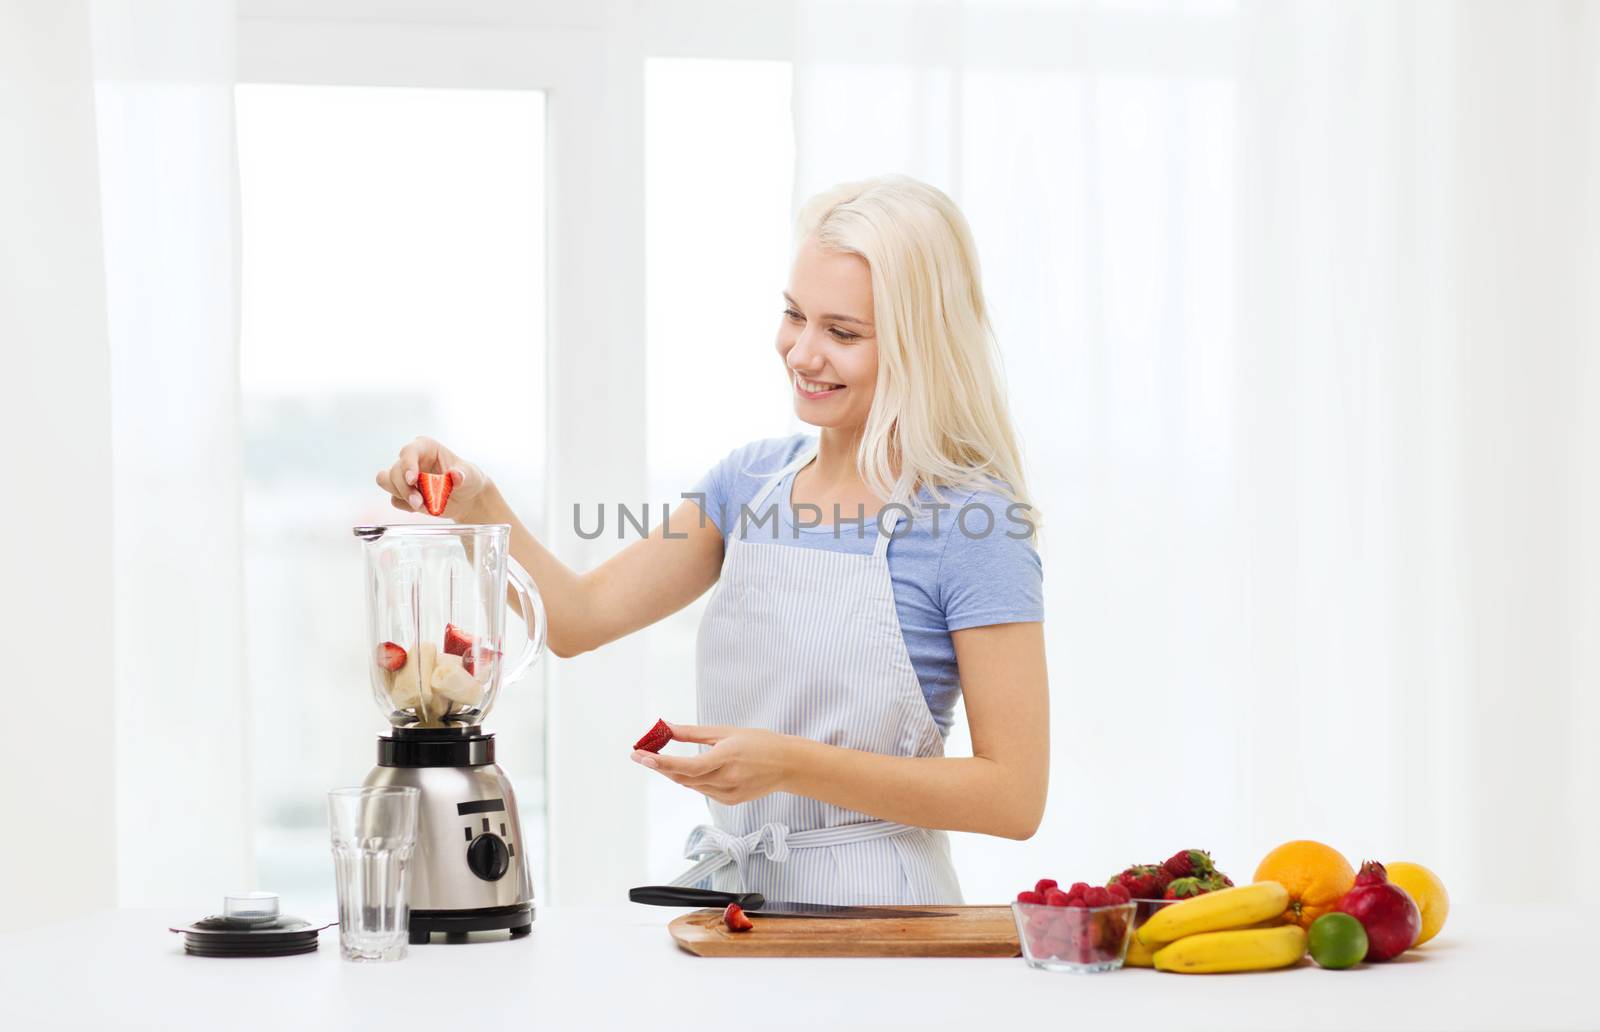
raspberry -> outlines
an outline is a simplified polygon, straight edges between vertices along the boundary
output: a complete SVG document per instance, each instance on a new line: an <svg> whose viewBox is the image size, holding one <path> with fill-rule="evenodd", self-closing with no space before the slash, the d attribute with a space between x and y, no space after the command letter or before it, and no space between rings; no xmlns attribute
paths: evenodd
<svg viewBox="0 0 1600 1032"><path fill-rule="evenodd" d="M1035 891L1023 891L1018 893L1016 900L1021 903L1036 905L1040 905L1044 904L1044 897L1042 893Z"/></svg>
<svg viewBox="0 0 1600 1032"><path fill-rule="evenodd" d="M1059 907L1068 905L1068 895L1055 888L1047 889L1043 896L1046 905Z"/></svg>
<svg viewBox="0 0 1600 1032"><path fill-rule="evenodd" d="M1106 890L1108 894L1114 898L1115 902L1122 903L1130 902L1132 897L1127 889L1122 884L1111 884Z"/></svg>
<svg viewBox="0 0 1600 1032"><path fill-rule="evenodd" d="M1096 886L1089 889L1084 895L1084 899L1088 906L1094 907L1110 906L1114 899L1106 888Z"/></svg>
<svg viewBox="0 0 1600 1032"><path fill-rule="evenodd" d="M1044 878L1037 881L1033 891L1042 895L1047 890L1053 888L1057 888L1059 883L1054 879L1048 878Z"/></svg>
<svg viewBox="0 0 1600 1032"><path fill-rule="evenodd" d="M1082 896L1071 896L1065 905L1077 908L1087 908L1089 905Z"/></svg>
<svg viewBox="0 0 1600 1032"><path fill-rule="evenodd" d="M1087 883L1081 882L1074 882L1068 892L1081 895L1087 892L1090 887Z"/></svg>

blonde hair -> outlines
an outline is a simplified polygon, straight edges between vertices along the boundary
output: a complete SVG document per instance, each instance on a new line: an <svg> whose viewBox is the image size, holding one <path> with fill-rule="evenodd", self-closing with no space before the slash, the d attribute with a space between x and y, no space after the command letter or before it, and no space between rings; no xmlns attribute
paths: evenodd
<svg viewBox="0 0 1600 1032"><path fill-rule="evenodd" d="M982 293L976 250L967 221L944 192L907 176L889 175L835 186L812 197L800 210L796 226L797 247L814 238L821 249L858 255L870 266L878 350L878 376L870 411L857 454L857 468L868 488L885 500L910 502L923 487L941 501L941 489L984 488L1030 507L1029 523L1039 523L1029 501L1020 450L1007 403L998 350Z"/></svg>

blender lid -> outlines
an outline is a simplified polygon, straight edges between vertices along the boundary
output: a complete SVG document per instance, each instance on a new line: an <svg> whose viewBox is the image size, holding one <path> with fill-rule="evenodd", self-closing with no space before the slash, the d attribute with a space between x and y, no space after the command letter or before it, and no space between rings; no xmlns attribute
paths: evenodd
<svg viewBox="0 0 1600 1032"><path fill-rule="evenodd" d="M357 526L353 528L353 535L365 541L374 541L391 532L409 535L459 535L477 532L481 530L503 529L510 530L510 524L429 524L418 523L412 524L370 525Z"/></svg>
<svg viewBox="0 0 1600 1032"><path fill-rule="evenodd" d="M168 930L184 936L185 953L202 956L284 956L308 953L317 950L319 931L335 926L337 922L316 926L302 918L279 914L277 894L267 893L249 893L225 897L224 913L201 918L188 926Z"/></svg>

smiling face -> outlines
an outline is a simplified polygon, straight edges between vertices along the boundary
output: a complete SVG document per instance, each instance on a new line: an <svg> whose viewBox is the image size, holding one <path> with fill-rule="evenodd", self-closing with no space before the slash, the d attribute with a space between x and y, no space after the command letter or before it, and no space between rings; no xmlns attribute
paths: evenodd
<svg viewBox="0 0 1600 1032"><path fill-rule="evenodd" d="M853 430L865 424L871 406L878 370L871 274L866 260L855 254L823 250L811 239L798 250L784 297L785 308L775 344L791 381L797 416L806 423L823 428Z"/></svg>

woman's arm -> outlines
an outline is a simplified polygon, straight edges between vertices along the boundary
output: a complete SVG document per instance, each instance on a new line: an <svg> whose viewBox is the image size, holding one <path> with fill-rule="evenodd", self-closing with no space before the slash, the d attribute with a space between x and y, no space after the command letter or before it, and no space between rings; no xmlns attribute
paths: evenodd
<svg viewBox="0 0 1600 1032"><path fill-rule="evenodd" d="M495 486L477 467L425 436L407 444L392 467L377 474L377 484L391 494L394 507L413 513L423 504L415 486L419 469L450 473L453 485L444 515L460 523L506 523L511 525L510 554L526 569L537 586L546 611L548 648L563 659L589 651L673 614L703 594L719 578L724 544L718 529L691 500L681 503L665 524L586 574L571 570L531 534Z"/></svg>
<svg viewBox="0 0 1600 1032"><path fill-rule="evenodd" d="M673 726L675 738L714 746L695 758L634 753L634 759L721 802L736 803L781 790L907 825L990 834L1015 839L1029 839L1042 819L1048 784L1048 692L1042 623L1032 622L970 628L952 633L971 733L972 758L896 757L826 745L803 738L750 729Z"/></svg>
<svg viewBox="0 0 1600 1032"><path fill-rule="evenodd" d="M538 585L548 621L548 646L554 654L565 659L607 644L677 612L702 595L719 578L723 552L722 534L692 501L683 501L666 522L586 574L575 573L537 540L493 488L476 522L511 523L510 552Z"/></svg>

